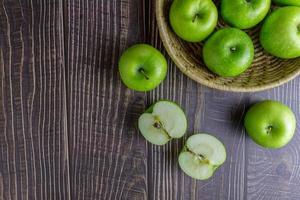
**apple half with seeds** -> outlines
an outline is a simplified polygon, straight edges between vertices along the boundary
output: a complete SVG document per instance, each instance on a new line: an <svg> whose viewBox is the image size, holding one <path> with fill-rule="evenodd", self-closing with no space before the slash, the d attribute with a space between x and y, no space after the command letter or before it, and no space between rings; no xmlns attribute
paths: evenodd
<svg viewBox="0 0 300 200"><path fill-rule="evenodd" d="M225 162L226 158L226 150L223 144L215 137L211 135L202 133L193 135L188 138L184 147L179 156L179 164L182 170L189 176L195 179L201 180L205 180L211 177L219 166L220 166Z"/></svg>
<svg viewBox="0 0 300 200"><path fill-rule="evenodd" d="M153 144L158 145L163 145L170 141L170 140L174 138L178 138L182 137L185 133L187 128L187 120L185 114L181 108L175 103L170 101L158 101L153 105L149 108L139 118L138 123L138 127L140 131L147 141Z"/></svg>

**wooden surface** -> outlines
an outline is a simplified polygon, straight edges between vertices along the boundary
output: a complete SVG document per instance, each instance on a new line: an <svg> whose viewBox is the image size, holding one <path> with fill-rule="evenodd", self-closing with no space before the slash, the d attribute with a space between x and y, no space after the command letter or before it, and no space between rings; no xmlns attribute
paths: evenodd
<svg viewBox="0 0 300 200"><path fill-rule="evenodd" d="M0 0L0 80L0 199L99 199L103 200L120 199L138 200L145 199L155 200L198 199L224 199L233 200L250 199L261 200L274 199L300 200L300 146L299 123L295 136L289 145L279 150L266 150L255 145L245 133L242 124L242 117L248 107L254 102L264 99L273 99L282 101L293 109L299 122L300 112L300 79L298 78L281 87L258 93L228 93L207 88L189 79L180 72L166 54L161 42L155 20L153 0L18 0ZM122 51L131 45L140 42L146 42L160 49L168 57L169 69L167 78L156 90L146 93L132 92L121 83L117 68L118 60ZM153 146L146 142L138 132L136 126L137 119L147 106L159 99L167 99L175 101L182 105L188 116L189 125L187 135L182 139L173 141L162 147ZM227 161L209 181L195 181L183 174L177 163L178 154L186 138L194 132L209 132L221 139L227 147Z"/></svg>

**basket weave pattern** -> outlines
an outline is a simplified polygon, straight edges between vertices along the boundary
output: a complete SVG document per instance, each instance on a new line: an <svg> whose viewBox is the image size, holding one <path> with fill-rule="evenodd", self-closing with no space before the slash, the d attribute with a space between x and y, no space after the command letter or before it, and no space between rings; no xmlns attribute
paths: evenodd
<svg viewBox="0 0 300 200"><path fill-rule="evenodd" d="M300 74L300 58L285 60L274 57L265 52L259 42L259 37L260 25L257 26L250 30L246 31L252 39L255 47L255 57L251 67L238 77L230 78L219 77L207 69L202 59L202 51L203 43L189 43L182 40L173 32L169 24L169 10L172 0L156 0L156 16L161 38L168 53L177 66L185 74L192 79L200 83L210 87L222 90L240 92L253 92L272 88L280 85L294 78ZM228 26L221 20L220 15L217 29ZM219 1L215 1L216 5L219 7Z"/></svg>

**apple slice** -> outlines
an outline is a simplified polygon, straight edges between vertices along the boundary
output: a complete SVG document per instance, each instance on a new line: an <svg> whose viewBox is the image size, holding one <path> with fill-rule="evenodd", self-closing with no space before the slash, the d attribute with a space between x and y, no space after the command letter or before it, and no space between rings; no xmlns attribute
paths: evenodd
<svg viewBox="0 0 300 200"><path fill-rule="evenodd" d="M179 164L182 170L188 175L193 178L200 180L205 180L209 178L214 174L215 170L225 162L226 158L226 150L224 146L216 137L206 134L196 134L189 137L186 142L185 146L181 152L179 156Z"/></svg>
<svg viewBox="0 0 300 200"><path fill-rule="evenodd" d="M187 128L187 120L184 112L176 103L168 101L158 101L153 105L143 114L139 118L138 122L138 126L140 131L147 141L153 144L160 145L164 145L173 138L178 138L182 137L185 133Z"/></svg>

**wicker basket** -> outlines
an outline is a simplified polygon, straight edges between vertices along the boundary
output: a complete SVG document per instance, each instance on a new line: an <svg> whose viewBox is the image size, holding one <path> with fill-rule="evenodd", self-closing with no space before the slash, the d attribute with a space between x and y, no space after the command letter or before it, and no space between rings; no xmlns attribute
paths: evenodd
<svg viewBox="0 0 300 200"><path fill-rule="evenodd" d="M177 66L185 74L192 79L206 86L222 90L238 92L250 92L259 91L272 88L280 85L291 80L300 74L300 58L288 60L283 60L272 56L266 53L261 46L258 39L260 25L248 31L247 32L253 40L255 49L255 57L252 66L245 72L239 76L234 78L228 78L220 77L209 71L204 64L202 58L201 51L203 44L201 43L189 43L182 40L178 37L175 34L171 29L168 16L170 7L172 0L156 0L156 16L161 38L168 53ZM218 28L226 26L226 24L220 19L218 23ZM218 5L218 1L214 2Z"/></svg>

